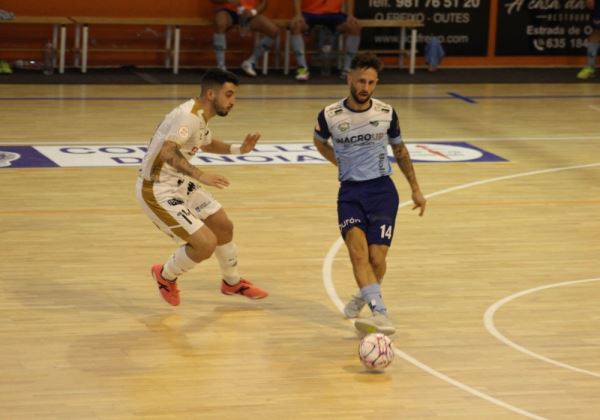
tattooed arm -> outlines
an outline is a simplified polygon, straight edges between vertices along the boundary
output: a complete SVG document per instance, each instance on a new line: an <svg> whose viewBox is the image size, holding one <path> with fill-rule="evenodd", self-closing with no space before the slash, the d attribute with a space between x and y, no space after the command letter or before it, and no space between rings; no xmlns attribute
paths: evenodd
<svg viewBox="0 0 600 420"><path fill-rule="evenodd" d="M400 168L408 182L412 191L412 199L414 204L413 209L420 208L419 217L425 213L426 201L420 189L409 153L404 143L391 145L394 156Z"/></svg>
<svg viewBox="0 0 600 420"><path fill-rule="evenodd" d="M160 158L163 162L167 163L178 171L197 180L203 184L219 188L223 188L229 185L228 181L224 176L205 172L189 163L181 153L178 145L174 142L166 140L163 145L160 154Z"/></svg>

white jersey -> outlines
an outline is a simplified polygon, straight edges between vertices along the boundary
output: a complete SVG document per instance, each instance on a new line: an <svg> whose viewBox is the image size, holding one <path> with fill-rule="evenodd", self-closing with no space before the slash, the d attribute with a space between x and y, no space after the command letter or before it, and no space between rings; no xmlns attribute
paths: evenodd
<svg viewBox="0 0 600 420"><path fill-rule="evenodd" d="M160 158L160 152L165 141L172 141L178 144L181 154L189 161L194 157L201 147L212 142L212 137L198 99L191 99L172 110L163 120L157 129L148 147L148 151L143 159L140 171L140 176L147 181L170 183L176 185L183 175Z"/></svg>
<svg viewBox="0 0 600 420"><path fill-rule="evenodd" d="M331 137L338 168L340 181L364 181L390 175L392 171L387 151L388 144L398 144L402 143L398 118L396 113L392 106L373 98L370 107L363 111L355 111L347 107L345 99L332 104L324 108L319 114L314 134L315 139L325 143Z"/></svg>

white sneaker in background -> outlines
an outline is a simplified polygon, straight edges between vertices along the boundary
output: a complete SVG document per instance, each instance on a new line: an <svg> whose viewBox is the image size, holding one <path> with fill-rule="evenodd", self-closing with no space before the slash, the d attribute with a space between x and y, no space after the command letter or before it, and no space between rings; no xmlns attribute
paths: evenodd
<svg viewBox="0 0 600 420"><path fill-rule="evenodd" d="M249 76L254 77L258 76L254 68L254 66L252 62L248 60L246 60L242 62L241 66L242 70Z"/></svg>

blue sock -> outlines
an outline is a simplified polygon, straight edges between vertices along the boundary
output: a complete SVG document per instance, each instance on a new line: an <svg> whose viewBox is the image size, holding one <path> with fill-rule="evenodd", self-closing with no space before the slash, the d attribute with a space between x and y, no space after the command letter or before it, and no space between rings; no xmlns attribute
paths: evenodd
<svg viewBox="0 0 600 420"><path fill-rule="evenodd" d="M226 39L225 34L215 33L213 36L213 44L215 52L217 64L218 67L225 67L225 61Z"/></svg>
<svg viewBox="0 0 600 420"><path fill-rule="evenodd" d="M595 69L596 65L596 62L597 52L600 45L599 43L590 43L592 42L588 43L587 52L587 60L588 66L594 69Z"/></svg>
<svg viewBox="0 0 600 420"><path fill-rule="evenodd" d="M304 44L304 40L302 35L291 35L291 46L296 58L296 60L298 67L302 67L307 68L306 58L305 57Z"/></svg>
<svg viewBox="0 0 600 420"><path fill-rule="evenodd" d="M387 310L383 301L381 294L380 285L376 283L367 286L363 288L361 288L360 293L362 299L366 302L373 313L378 312L387 315Z"/></svg>
<svg viewBox="0 0 600 420"><path fill-rule="evenodd" d="M360 36L356 35L348 35L346 39L346 49L344 57L344 70L349 70L351 62L358 50L360 43Z"/></svg>
<svg viewBox="0 0 600 420"><path fill-rule="evenodd" d="M263 36L255 48L252 55L249 59L254 65L257 60L264 55L266 51L270 50L273 44L273 38L267 36Z"/></svg>

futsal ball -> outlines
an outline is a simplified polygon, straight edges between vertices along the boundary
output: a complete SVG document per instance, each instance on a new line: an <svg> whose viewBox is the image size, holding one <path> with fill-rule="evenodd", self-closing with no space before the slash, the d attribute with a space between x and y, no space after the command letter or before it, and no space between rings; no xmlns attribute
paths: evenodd
<svg viewBox="0 0 600 420"><path fill-rule="evenodd" d="M394 353L391 340L388 337L381 333L375 333L364 336L359 345L358 353L361 361L366 368L373 370L380 370L385 368L391 364L394 358Z"/></svg>

